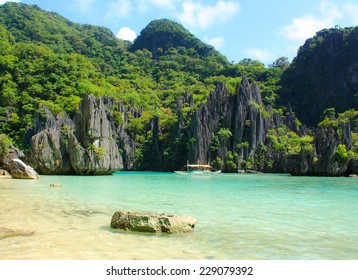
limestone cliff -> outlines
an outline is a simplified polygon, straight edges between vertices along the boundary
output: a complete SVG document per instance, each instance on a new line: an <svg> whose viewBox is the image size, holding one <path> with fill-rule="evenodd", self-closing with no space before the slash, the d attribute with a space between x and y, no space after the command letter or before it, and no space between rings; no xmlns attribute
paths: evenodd
<svg viewBox="0 0 358 280"><path fill-rule="evenodd" d="M30 161L36 170L43 174L69 174L94 175L110 174L123 168L123 161L116 142L116 133L113 132L111 123L109 119L109 113L103 102L102 98L97 98L90 95L84 97L79 106L79 110L72 119L67 116L58 116L55 118L48 109L44 108L44 113L38 116L34 126L28 133L29 135L34 134L31 138L31 148Z"/></svg>
<svg viewBox="0 0 358 280"><path fill-rule="evenodd" d="M348 153L342 155L341 149L350 149L352 144L352 132L349 122L336 129L332 127L324 128L316 128L312 133L314 140L314 149L311 153L301 152L296 156L291 158L290 163L288 166L288 171L293 175L326 176L347 176L351 174L358 174L358 159L351 158ZM343 130L343 137L339 135L338 130Z"/></svg>
<svg viewBox="0 0 358 280"><path fill-rule="evenodd" d="M265 108L262 103L260 91L257 85L249 83L245 75L242 82L238 87L236 95L229 95L224 84L218 85L215 92L211 93L207 102L200 107L193 115L188 132L189 137L195 139L192 143L189 154L189 161L211 162L217 159L225 163L227 158L227 152L239 150L240 156L239 161L246 160L255 155L261 144L265 142L266 133L269 127L273 126L272 116L268 112L269 108ZM236 171L227 166L221 166L221 168L227 171ZM237 146L244 143L241 148L237 149ZM223 131L227 132L225 137Z"/></svg>
<svg viewBox="0 0 358 280"><path fill-rule="evenodd" d="M340 113L349 109L358 107L358 99L356 94L358 90L358 27L324 29L316 33L314 37L307 40L304 45L300 47L297 54L288 70L284 72L281 81L280 89L278 93L282 102L284 105L291 104L294 111L303 123L312 126L317 125L321 120L322 113L328 108L335 108L335 111Z"/></svg>
<svg viewBox="0 0 358 280"><path fill-rule="evenodd" d="M259 87L254 84L250 84L245 76L243 76L242 83L238 86L236 95L229 95L224 84L218 85L215 92L211 93L206 103L193 113L188 128L183 124L179 125L177 134L187 135L190 145L186 152L187 158L191 162L211 163L217 168L227 172L236 172L240 169L251 169L267 172L286 172L296 175L331 176L340 176L352 174L358 174L357 159L337 156L337 150L341 144L348 150L352 147L352 133L349 121L338 128L317 128L312 131L300 125L290 107L283 118L269 106L265 107L262 101ZM284 135L279 134L281 130L285 131ZM190 100L187 95L183 100ZM180 101L179 108L184 103Z"/></svg>
<svg viewBox="0 0 358 280"><path fill-rule="evenodd" d="M177 121L170 131L164 131L159 116L155 116L146 125L146 141L139 143L131 128L131 122L141 117L141 112L124 106L106 97L85 96L79 105L79 109L73 116L61 115L54 117L47 108L43 108L43 112L39 114L32 128L27 132L31 150L28 162L41 174L79 174L83 175L110 174L120 169L131 170L174 170L184 165L186 161L208 163L225 172L237 172L242 169L269 172L288 172L294 175L340 176L358 172L357 167L357 159L337 155L337 149L350 149L352 145L352 133L350 123L346 122L338 128L329 127L310 130L300 125L291 109L282 115L262 103L260 89L256 84L251 84L244 75L241 83L237 88L235 94L229 94L224 83L219 84L214 92L210 94L206 103L195 109L193 98L188 92L179 99L177 105ZM163 133L171 134L164 140ZM185 106L191 110L181 110Z"/></svg>

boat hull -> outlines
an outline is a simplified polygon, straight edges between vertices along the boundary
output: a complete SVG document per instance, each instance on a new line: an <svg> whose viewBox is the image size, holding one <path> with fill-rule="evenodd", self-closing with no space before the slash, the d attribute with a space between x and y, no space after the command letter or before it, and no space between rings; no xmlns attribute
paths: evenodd
<svg viewBox="0 0 358 280"><path fill-rule="evenodd" d="M221 171L175 171L176 174L186 176L210 176L217 175L221 173Z"/></svg>

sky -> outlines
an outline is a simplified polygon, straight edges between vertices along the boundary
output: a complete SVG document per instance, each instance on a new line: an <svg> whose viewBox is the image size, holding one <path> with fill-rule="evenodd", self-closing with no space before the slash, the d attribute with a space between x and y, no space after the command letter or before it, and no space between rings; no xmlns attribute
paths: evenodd
<svg viewBox="0 0 358 280"><path fill-rule="evenodd" d="M354 0L273 0L269 1L257 0L186 0L182 1L176 0L16 0L15 2L34 4L45 10L58 13L73 22L90 24L107 27L119 38L133 41L151 20L167 18L181 24L198 38L204 42L212 45L231 62L236 63L246 58L256 59L268 65L280 57L285 56L291 61L296 55L299 47L304 44L305 40L314 36L316 32L324 28L329 28L337 26L344 27L358 26L358 2ZM5 0L0 0L0 4L9 2Z"/></svg>

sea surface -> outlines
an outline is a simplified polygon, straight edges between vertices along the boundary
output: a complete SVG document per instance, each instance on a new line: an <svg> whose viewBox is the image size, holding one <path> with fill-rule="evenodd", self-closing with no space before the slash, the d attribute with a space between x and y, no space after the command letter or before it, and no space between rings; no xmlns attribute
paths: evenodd
<svg viewBox="0 0 358 280"><path fill-rule="evenodd" d="M209 259L220 260L244 259L257 260L305 260L358 259L358 178L294 177L284 174L225 174L203 177L182 176L171 173L137 172L118 172L111 176L81 177L83 176L41 176L40 180L26 180L0 179L0 227L33 231L33 235L12 237L0 239L0 260L24 259L117 260L136 260L205 260ZM116 210L145 211L192 216L198 220L194 233L177 235L121 232L110 228L111 217ZM52 183L62 184L60 188L50 187Z"/></svg>

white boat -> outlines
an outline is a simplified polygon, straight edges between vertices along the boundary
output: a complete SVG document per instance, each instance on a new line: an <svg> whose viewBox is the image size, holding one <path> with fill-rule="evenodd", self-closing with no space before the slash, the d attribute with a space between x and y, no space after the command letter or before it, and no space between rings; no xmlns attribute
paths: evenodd
<svg viewBox="0 0 358 280"><path fill-rule="evenodd" d="M221 170L217 170L210 166L211 165L193 164L187 164L184 168L184 169L179 171L175 171L176 174L181 175L216 175L221 173Z"/></svg>

